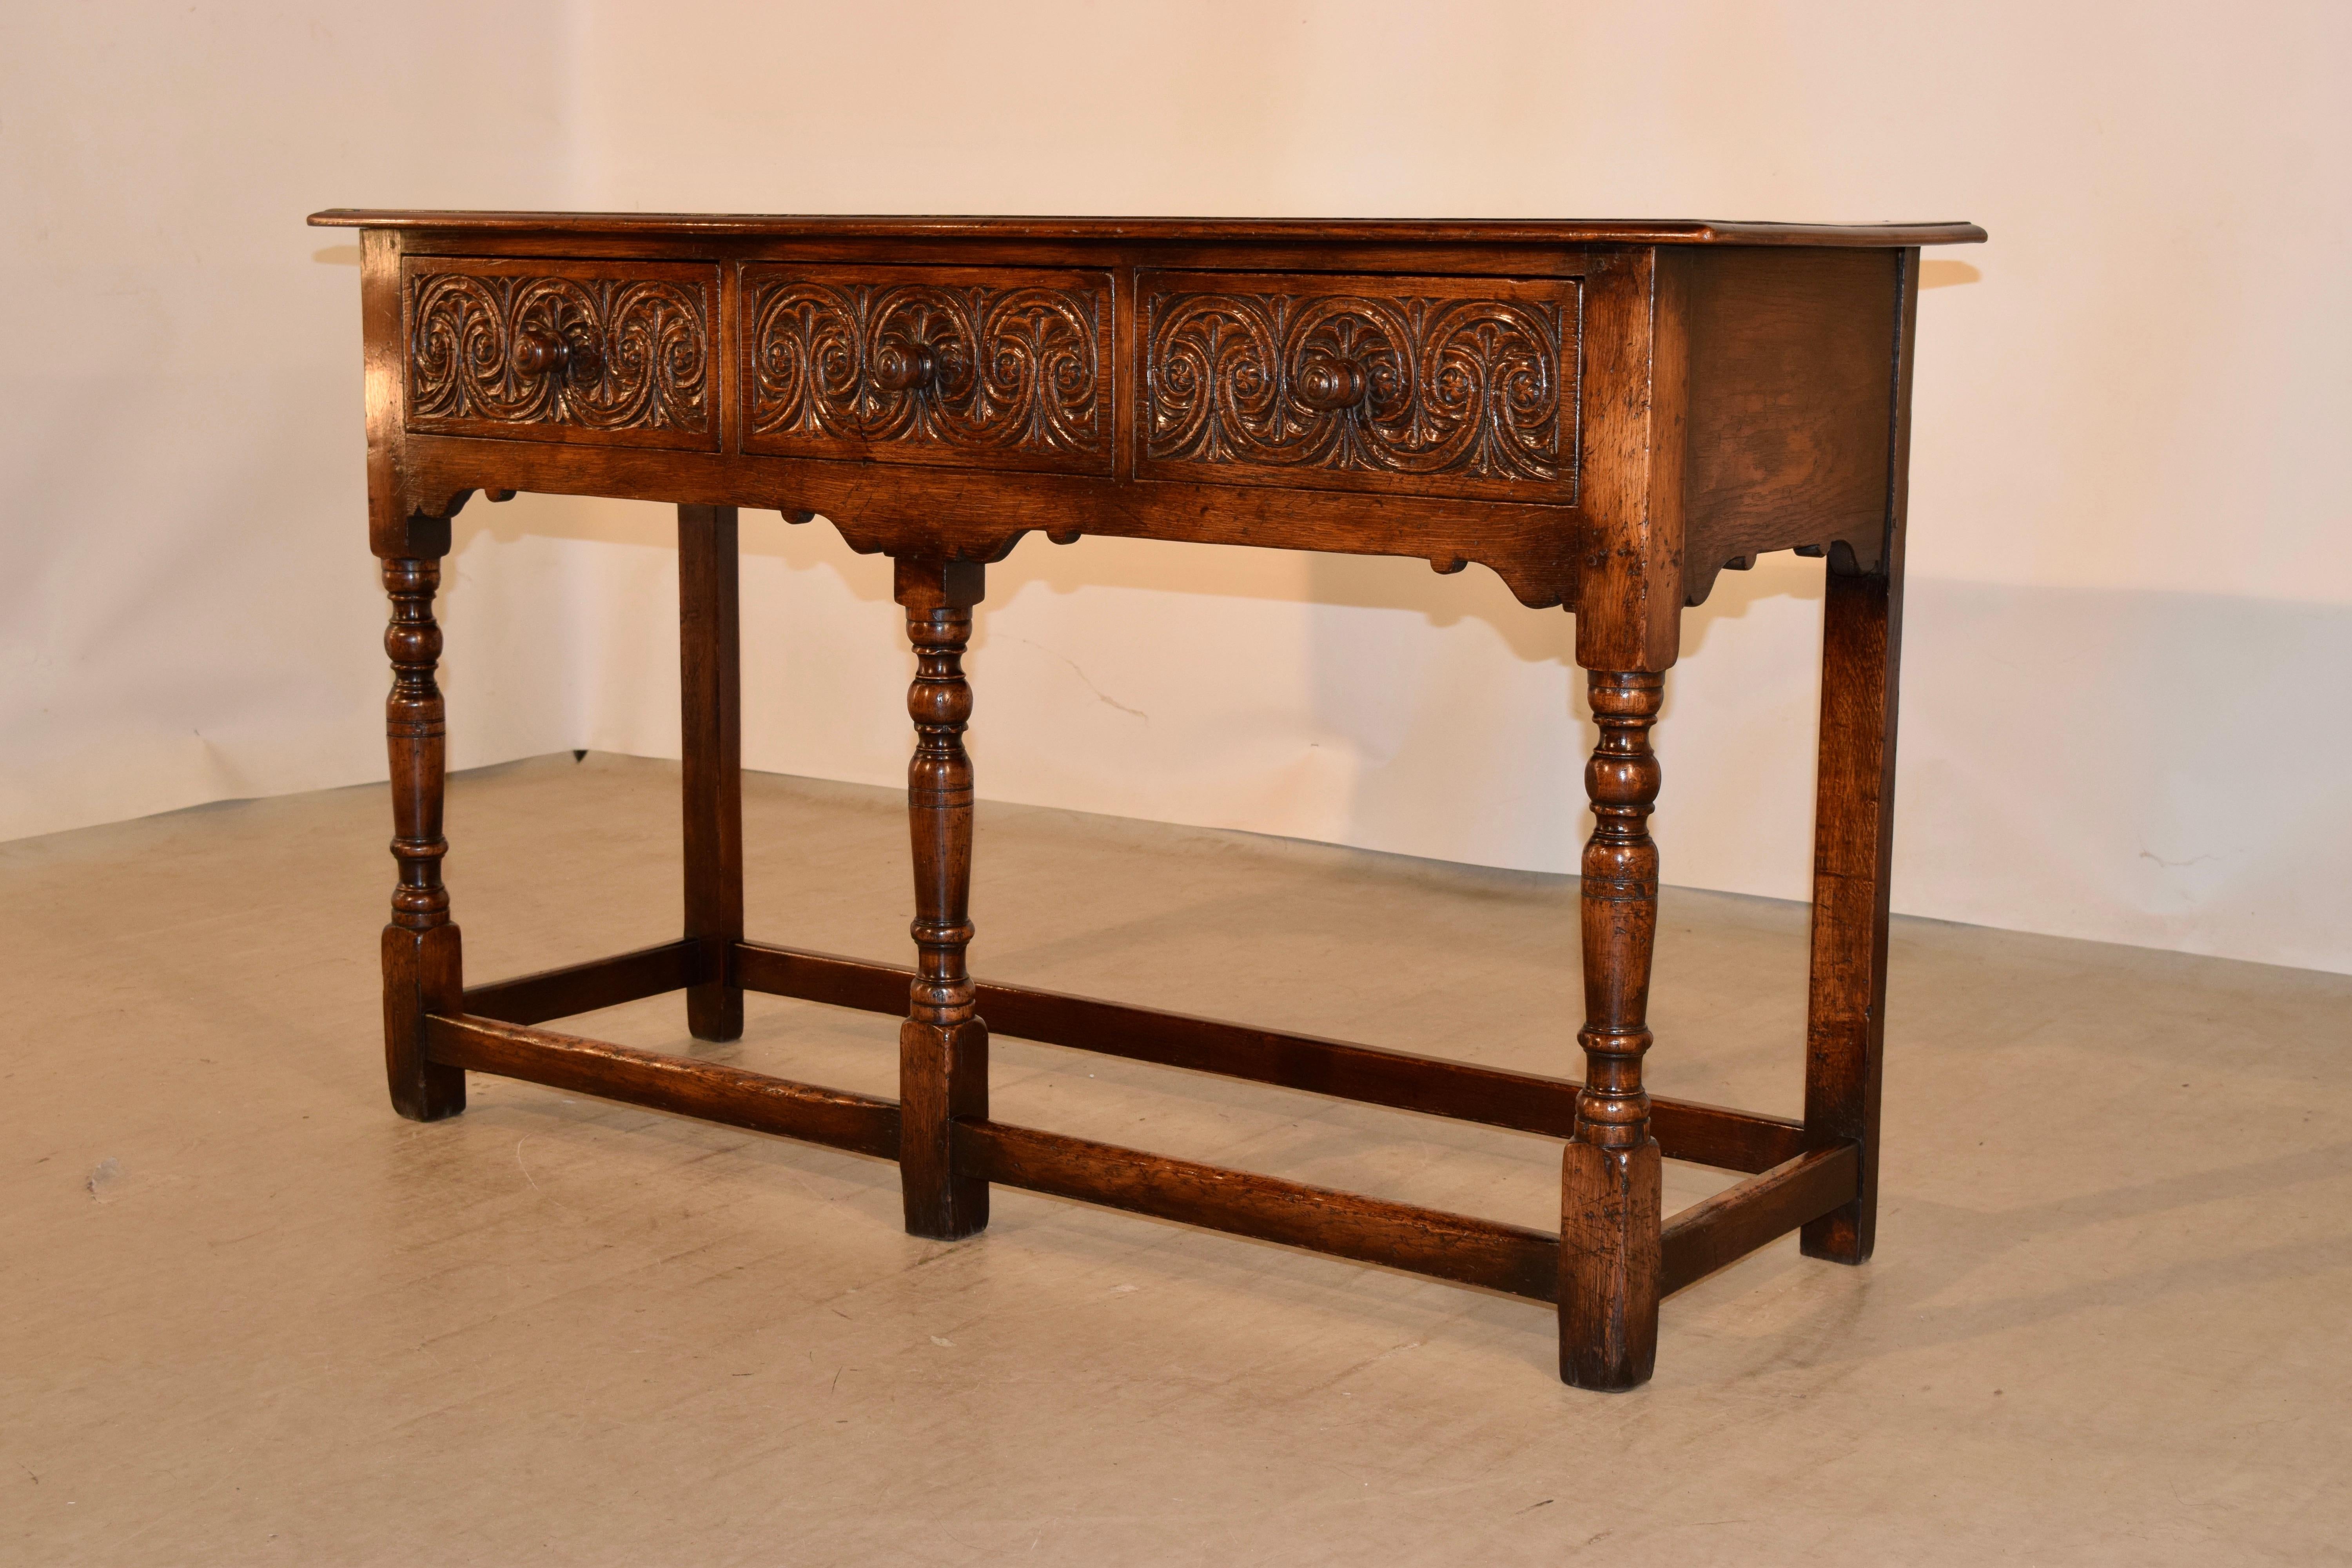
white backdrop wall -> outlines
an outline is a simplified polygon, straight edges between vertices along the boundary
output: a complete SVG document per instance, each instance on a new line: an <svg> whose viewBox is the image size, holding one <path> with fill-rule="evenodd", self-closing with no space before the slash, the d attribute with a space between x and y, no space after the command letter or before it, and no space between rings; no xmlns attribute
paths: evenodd
<svg viewBox="0 0 2352 1568"><path fill-rule="evenodd" d="M827 211L1974 218L1994 243L1932 258L1923 298L1895 905L1921 915L2352 971L2352 533L2337 455L2352 416L2345 289L2347 10L2335 4L2181 5L1556 4L839 5L714 0L659 6L541 0L514 6L15 8L0 58L5 577L0 577L0 837L381 775L379 602L363 551L354 248L299 218L328 204ZM1439 579L1420 564L1091 540L1064 550L1033 539L993 572L973 658L983 795L1519 868L1570 869L1584 826L1569 620L1521 609L1483 569ZM676 754L673 525L653 508L529 497L461 514L445 599L454 756L460 766L579 746ZM1688 625L1661 737L1668 880L1785 897L1804 896L1820 566L1783 556L1722 583ZM883 784L904 776L906 658L885 563L764 513L745 519L746 762L758 768Z"/></svg>

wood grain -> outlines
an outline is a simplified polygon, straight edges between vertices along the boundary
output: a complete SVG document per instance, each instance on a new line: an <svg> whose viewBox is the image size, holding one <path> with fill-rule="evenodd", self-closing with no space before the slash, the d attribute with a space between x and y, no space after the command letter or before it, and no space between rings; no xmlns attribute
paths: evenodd
<svg viewBox="0 0 2352 1568"><path fill-rule="evenodd" d="M782 456L1108 474L1112 467L1113 372L1110 274L950 268L848 267L798 263L745 266L741 272L740 336L745 451Z"/></svg>
<svg viewBox="0 0 2352 1568"><path fill-rule="evenodd" d="M1588 682L1591 709L1601 734L1584 773L1595 825L1582 856L1580 889L1584 1023L1577 1037L1587 1063L1575 1136L1563 1153L1559 1357L1562 1380L1580 1387L1619 1391L1647 1381L1655 1360L1663 1153L1650 1129L1651 1102L1643 1084L1643 1058L1653 1040L1646 1016L1657 912L1658 852L1646 826L1660 787L1660 772L1649 735L1664 700L1664 677L1655 673L1592 671Z"/></svg>
<svg viewBox="0 0 2352 1568"><path fill-rule="evenodd" d="M648 234L706 237L990 239L1011 238L1115 241L1202 240L1328 240L1457 244L1759 245L1895 247L1982 242L1986 232L1967 222L1849 225L1646 220L1452 220L804 216L518 212L332 208L312 214L311 226L494 233L557 229L576 236Z"/></svg>
<svg viewBox="0 0 2352 1568"><path fill-rule="evenodd" d="M887 1100L795 1082L697 1058L661 1055L539 1029L455 1014L430 1016L426 1035L431 1060L447 1070L479 1071L885 1158L897 1158L899 1140L899 1109Z"/></svg>
<svg viewBox="0 0 2352 1568"><path fill-rule="evenodd" d="M1028 533L1084 534L1411 557L1453 567L1465 562L1492 567L1520 603L1538 609L1574 604L1577 594L1578 512L1570 508L1510 501L1108 478L908 464L897 466L771 456L651 451L626 447L568 449L530 442L494 442L417 434L405 437L403 492L413 509L435 508L473 490L504 489L770 509L795 518L820 513L861 553L913 553L984 563L999 562ZM1672 588L1660 595L1672 615Z"/></svg>
<svg viewBox="0 0 2352 1568"><path fill-rule="evenodd" d="M716 449L719 442L718 269L708 264L409 258L404 263L405 422L408 429L500 438Z"/></svg>
<svg viewBox="0 0 2352 1568"><path fill-rule="evenodd" d="M1579 1082L982 980L974 982L975 1005L997 1035L1564 1139L1574 1135ZM1650 1129L1668 1158L1749 1173L1769 1169L1801 1152L1803 1129L1798 1121L1655 1096L1650 1100ZM748 942L738 947L736 973L750 990L883 1013L901 1010L911 970L839 955Z"/></svg>
<svg viewBox="0 0 2352 1568"><path fill-rule="evenodd" d="M1579 573L1570 603L1576 609L1576 660L1586 670L1663 671L1675 662L1679 646L1687 351L1685 310L1688 267L1676 254L1653 249L1614 257L1595 267L1587 289L1585 455L1576 532Z"/></svg>
<svg viewBox="0 0 2352 1568"><path fill-rule="evenodd" d="M1895 367L1886 413L1892 452L1886 499L1887 537L1878 572L1866 574L1831 566L1824 602L1811 939L1806 1052L1806 1124L1809 1147L1854 1143L1861 1165L1853 1202L1807 1225L1801 1240L1805 1254L1850 1264L1866 1261L1874 1245L1888 953L1912 372L1916 315L1916 252L1908 252L1889 354Z"/></svg>
<svg viewBox="0 0 2352 1568"><path fill-rule="evenodd" d="M464 990L461 1011L470 1016L525 1026L596 1010L682 989L696 984L707 972L704 948L695 941L679 941L588 962L557 967Z"/></svg>
<svg viewBox="0 0 2352 1568"><path fill-rule="evenodd" d="M1139 272L1135 284L1145 405L1139 412L1139 477L1573 503L1575 498L1581 366L1580 289L1575 279L1539 283L1431 278L1244 274L1190 270Z"/></svg>
<svg viewBox="0 0 2352 1568"><path fill-rule="evenodd" d="M919 955L900 1037L900 1093L904 1130L900 1162L906 1224L910 1235L953 1240L984 1229L988 1216L988 1184L960 1168L949 1133L958 1119L984 1120L988 1105L988 1029L977 1011L964 952L974 933L969 912L974 778L962 737L973 698L960 664L970 636L972 610L985 592L982 569L971 563L901 556L895 566L896 597L904 609L919 667L907 700L919 737L909 765L908 797L916 907L911 931Z"/></svg>
<svg viewBox="0 0 2352 1568"><path fill-rule="evenodd" d="M1858 1161L1856 1145L1842 1144L1806 1152L1677 1214L1663 1226L1657 1289L1661 1297L1675 1292L1785 1234L1852 1202L1857 1183Z"/></svg>
<svg viewBox="0 0 2352 1568"><path fill-rule="evenodd" d="M738 511L729 507L682 506L677 509L681 637L682 791L685 937L703 949L700 970L688 993L688 1029L698 1039L724 1042L740 1037L743 1026L742 990L726 973L744 931L740 739L739 540Z"/></svg>
<svg viewBox="0 0 2352 1568"><path fill-rule="evenodd" d="M418 1121L434 1121L459 1113L466 1108L464 1078L429 1061L424 1049L424 1019L430 1012L455 1005L462 984L460 938L449 917L450 900L441 878L446 762L446 707L435 676L444 640L432 609L440 570L436 558L385 560L381 574L394 608L383 639L394 675L385 710L394 836L390 846L399 871L382 947L386 1065L390 1095L398 1114Z"/></svg>
<svg viewBox="0 0 2352 1568"><path fill-rule="evenodd" d="M1832 255L1770 249L1725 249L1690 258L1684 552L1681 594L1685 605L1703 603L1722 568L1747 569L1763 553L1791 549L1822 556L1836 549L1847 567L1876 571L1885 533L1890 452L1887 426L1902 251L1851 251Z"/></svg>
<svg viewBox="0 0 2352 1568"><path fill-rule="evenodd" d="M1521 1227L1000 1123L963 1121L953 1129L958 1153L986 1180L1548 1301L1554 1297L1559 1244L1552 1236Z"/></svg>

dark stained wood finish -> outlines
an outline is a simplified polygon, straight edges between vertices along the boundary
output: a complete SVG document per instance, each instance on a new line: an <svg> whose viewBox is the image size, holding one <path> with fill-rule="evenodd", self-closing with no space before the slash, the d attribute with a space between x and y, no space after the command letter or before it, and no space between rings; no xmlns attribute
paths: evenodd
<svg viewBox="0 0 2352 1568"><path fill-rule="evenodd" d="M1588 670L1664 671L1677 658L1685 408L1685 271L1664 252L1651 250L1607 258L1593 268L1587 299L1585 443L1575 580L1563 588L1563 600L1576 610L1577 662Z"/></svg>
<svg viewBox="0 0 2352 1568"><path fill-rule="evenodd" d="M466 1106L464 1076L429 1061L425 1047L425 1020L429 1012L455 1005L463 982L459 932L449 918L449 899L441 879L446 753L445 705L435 675L444 640L431 608L439 576L437 558L385 560L382 575L394 609L383 640L394 674L385 709L394 835L390 847L399 868L390 921L383 932L383 1002L387 1076L394 1107L404 1117L428 1121L457 1114Z"/></svg>
<svg viewBox="0 0 2352 1568"><path fill-rule="evenodd" d="M385 705L395 836L391 847L400 871L392 903L392 923L404 930L424 931L449 923L450 900L441 879L441 863L448 847L443 837L443 803L446 772L446 707L435 675L444 639L432 610L440 574L439 560L410 559L385 561L381 573L394 610L383 640L394 671L394 682Z"/></svg>
<svg viewBox="0 0 2352 1568"><path fill-rule="evenodd" d="M975 981L975 1003L994 1037L1009 1037L1563 1139L1573 1136L1580 1083L992 982ZM1689 1101L1659 1098L1651 1100L1651 1129L1665 1157L1747 1173L1764 1171L1802 1152L1802 1123ZM747 942L737 950L737 973L750 990L883 1013L901 1011L911 970L835 955Z"/></svg>
<svg viewBox="0 0 2352 1568"><path fill-rule="evenodd" d="M1414 277L1314 277L1189 271L1140 271L1135 286L1144 405L1139 414L1138 478L1572 503L1579 452L1580 291L1577 279L1541 282Z"/></svg>
<svg viewBox="0 0 2352 1568"><path fill-rule="evenodd" d="M1807 1143L1818 1149L1850 1141L1859 1147L1860 1173L1853 1202L1807 1225L1801 1241L1805 1254L1854 1265L1868 1260L1874 1242L1889 927L1912 368L1916 333L1917 252L1906 251L1886 418L1890 427L1885 541L1880 572L1864 574L1832 561L1824 604L1811 954L1806 1055Z"/></svg>
<svg viewBox="0 0 2352 1568"><path fill-rule="evenodd" d="M733 507L678 507L682 706L682 789L686 938L704 950L702 972L688 993L689 1032L704 1041L730 1041L740 1037L743 1025L742 990L728 974L734 946L743 936L738 513Z"/></svg>
<svg viewBox="0 0 2352 1568"><path fill-rule="evenodd" d="M463 1075L435 1064L425 1049L425 1019L434 1009L454 1006L462 990L462 961L458 929L452 923L414 931L391 923L384 928L381 942L385 1058L391 1101L398 1115L426 1122L458 1114L467 1108Z"/></svg>
<svg viewBox="0 0 2352 1568"><path fill-rule="evenodd" d="M1686 273L1689 429L1685 443L1683 598L1689 605L1704 602L1721 569L1748 570L1761 553L1793 549L1813 555L1840 551L1842 565L1876 572L1885 533L1890 453L1887 430L1900 279L1908 252L1853 250L1829 256L1760 248L1675 258Z"/></svg>
<svg viewBox="0 0 2352 1568"><path fill-rule="evenodd" d="M1853 1202L1859 1153L1849 1142L1811 1151L1686 1208L1666 1223L1658 1240L1658 1295L1671 1295L1811 1220Z"/></svg>
<svg viewBox="0 0 2352 1568"><path fill-rule="evenodd" d="M956 1159L976 1178L1486 1288L1549 1304L1558 1298L1560 1241L1524 1227L977 1119L953 1123ZM884 1158L899 1154L899 1109L887 1101L691 1058L647 1052L461 1014L426 1019L431 1060L450 1069L480 1071ZM1844 1145L1801 1154L1679 1214L1664 1227L1663 1291L1677 1290L1848 1199L1854 1182L1854 1149Z"/></svg>
<svg viewBox="0 0 2352 1568"><path fill-rule="evenodd" d="M468 1016L526 1026L573 1016L688 988L708 973L706 950L695 941L681 941L581 963L562 966L464 990L460 1010Z"/></svg>
<svg viewBox="0 0 2352 1568"><path fill-rule="evenodd" d="M399 234L372 229L361 233L361 288L366 416L366 462L371 552L382 560L425 559L436 562L451 550L450 519L474 486L449 492L438 507L422 507L413 500L417 490L408 473L407 436L404 428L407 357L402 296L403 242Z"/></svg>
<svg viewBox="0 0 2352 1568"><path fill-rule="evenodd" d="M428 222L397 235L415 266L500 265L626 274L629 266L720 265L722 354L734 369L717 449L691 452L612 447L600 458L413 431L401 434L385 513L441 516L472 489L535 489L824 513L857 549L992 562L1032 530L1418 556L1446 571L1473 562L1493 568L1524 604L1577 608L1580 659L1589 668L1663 669L1675 658L1677 597L1704 593L1719 565L1770 549L1842 547L1865 538L1851 503L1874 457L1848 412L1864 396L1851 346L1885 310L1888 248L1907 236L1938 243L1979 237L1967 225L1810 229L1803 226L1444 225L896 220L581 221L534 233L508 215L474 230ZM1494 297L1528 289L1580 301L1581 331L1563 320L1562 389L1577 405L1558 478L1296 460L1297 441L1274 440L1281 462L1209 461L1145 453L1150 423L1131 414L1143 383L1139 296L1153 279L1248 278L1306 299L1335 288L1372 300L1412 283ZM847 426L780 441L760 428L757 289L761 279L1108 279L1114 318L1092 399L1004 402L1049 411L1076 436L1032 437L996 407L950 440L945 402L909 384ZM1372 435L1371 403L1318 409L1358 374L1318 363L1289 377L1285 398L1308 429ZM893 339L886 368L860 348L857 388L922 370L926 353ZM908 472L877 487L861 458L1066 472ZM888 409L934 427L925 439L904 439ZM1106 408L1113 435L1106 469L1093 435ZM627 252L592 262L575 253L602 247ZM929 353L933 375L953 356Z"/></svg>
<svg viewBox="0 0 2352 1568"><path fill-rule="evenodd" d="M1588 1388L1630 1387L1651 1371L1660 1294L1797 1225L1808 1254L1856 1263L1869 1256L1875 1200L1910 379L1919 246L1982 240L1973 226L547 215L336 210L311 222L360 227L371 541L394 599L390 739L400 884L383 950L388 1076L401 1113L431 1120L464 1107L463 1064L900 1157L908 1229L944 1238L982 1229L996 1178L1558 1300L1562 1376ZM1583 864L1584 1085L971 979L969 689L960 667L983 571L1036 531L1419 557L1441 571L1487 565L1525 605L1570 609L1604 739L1586 775L1597 825ZM443 745L431 595L454 514L471 494L525 490L666 501L680 506L688 920L682 942L463 992L460 942L439 880ZM1804 1123L1647 1097L1642 1081L1658 857L1646 826L1659 781L1648 735L1680 643L1680 614L1724 569L1782 548L1829 557ZM733 509L825 516L856 550L891 554L918 659L909 801L919 963L908 970L743 941ZM1560 1239L989 1123L986 1020L1024 1037L1566 1138ZM895 1013L904 1004L899 1107L519 1026L683 986L695 1034L730 1038L745 988ZM1668 1226L1660 1216L1659 1163L1672 1156L1758 1174Z"/></svg>
<svg viewBox="0 0 2352 1568"><path fill-rule="evenodd" d="M1287 241L1486 246L1601 244L1842 247L1880 247L1983 242L1984 230L1965 222L1844 225L1675 220L1465 220L926 216L507 212L336 208L310 215L311 226L505 235L558 232L566 237L619 236L968 241L1003 238L1091 242Z"/></svg>
<svg viewBox="0 0 2352 1568"><path fill-rule="evenodd" d="M696 1058L657 1054L492 1020L461 1016L434 1016L426 1021L430 1059L446 1069L480 1071L888 1159L899 1154L899 1110L888 1100L803 1084Z"/></svg>
<svg viewBox="0 0 2352 1568"><path fill-rule="evenodd" d="M782 456L1109 474L1114 411L1113 288L1109 273L798 264L745 266L740 282L744 451Z"/></svg>
<svg viewBox="0 0 2352 1568"><path fill-rule="evenodd" d="M956 1122L953 1139L960 1157L987 1180L1549 1301L1557 1289L1559 1240L1542 1232L1065 1136L983 1121Z"/></svg>
<svg viewBox="0 0 2352 1568"><path fill-rule="evenodd" d="M960 662L970 636L971 611L984 595L983 570L975 563L902 557L896 563L896 598L904 606L919 667L908 700L919 739L908 770L908 808L917 913L911 928L919 956L900 1038L900 1079L905 1133L900 1160L907 1228L911 1235L954 1240L986 1227L987 1181L959 1169L950 1134L951 1122L987 1118L988 1028L977 1011L964 952L974 933L969 916L973 793L971 763L961 739L973 700Z"/></svg>
<svg viewBox="0 0 2352 1568"><path fill-rule="evenodd" d="M1649 734L1664 700L1662 675L1593 671L1589 679L1590 704L1601 735L1585 773L1596 825L1583 853L1580 890L1585 1023L1577 1038L1586 1057L1586 1086L1578 1101L1578 1126L1563 1157L1559 1361L1563 1380L1587 1389L1623 1389L1647 1380L1655 1358L1662 1152L1650 1131L1651 1101L1643 1087L1643 1058L1653 1040L1645 1015L1656 917L1659 854L1647 828L1661 778Z"/></svg>
<svg viewBox="0 0 2352 1568"><path fill-rule="evenodd" d="M713 266L646 262L583 263L491 258L412 259L404 266L405 421L410 430L537 441L595 443L715 450L719 445L718 272Z"/></svg>
<svg viewBox="0 0 2352 1568"><path fill-rule="evenodd" d="M1663 1226L1658 1289L1662 1297L1681 1289L1797 1227L1851 1203L1857 1183L1858 1152L1855 1145L1846 1143L1808 1152L1675 1215Z"/></svg>
<svg viewBox="0 0 2352 1568"><path fill-rule="evenodd" d="M453 510L473 491L502 489L764 508L795 518L820 513L861 553L923 554L991 563L1003 559L1030 533L1087 534L1414 557L1451 571L1466 563L1489 566L1522 604L1541 609L1576 602L1577 538L1565 508L1500 501L1157 481L908 464L892 467L882 483L870 464L772 456L657 452L615 447L588 453L527 442L495 443L416 434L404 441L406 503L417 509Z"/></svg>
<svg viewBox="0 0 2352 1568"><path fill-rule="evenodd" d="M907 1012L910 986L916 973L913 968L747 941L737 947L735 972L746 990L901 1016Z"/></svg>

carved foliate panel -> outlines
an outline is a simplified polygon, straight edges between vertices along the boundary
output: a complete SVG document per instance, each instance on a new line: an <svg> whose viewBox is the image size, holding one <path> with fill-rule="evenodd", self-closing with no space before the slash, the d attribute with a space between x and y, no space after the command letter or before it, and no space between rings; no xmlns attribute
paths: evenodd
<svg viewBox="0 0 2352 1568"><path fill-rule="evenodd" d="M1577 279L1523 282L1485 279L1355 278L1143 272L1138 289L1145 382L1138 476L1572 503L1577 466L1580 286Z"/></svg>
<svg viewBox="0 0 2352 1568"><path fill-rule="evenodd" d="M1108 274L761 263L743 267L743 450L763 454L1093 473L1110 472L1114 388L1111 284Z"/></svg>
<svg viewBox="0 0 2352 1568"><path fill-rule="evenodd" d="M412 258L404 278L406 425L419 432L716 450L718 443L717 268L673 263L519 261Z"/></svg>

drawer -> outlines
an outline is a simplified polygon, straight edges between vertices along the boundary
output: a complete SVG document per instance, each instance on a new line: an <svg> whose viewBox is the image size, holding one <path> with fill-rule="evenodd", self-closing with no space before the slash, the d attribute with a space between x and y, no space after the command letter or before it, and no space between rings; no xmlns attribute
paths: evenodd
<svg viewBox="0 0 2352 1568"><path fill-rule="evenodd" d="M740 273L742 446L746 452L795 457L1097 474L1111 472L1114 385L1111 279L1108 272L747 263Z"/></svg>
<svg viewBox="0 0 2352 1568"><path fill-rule="evenodd" d="M716 341L718 267L700 264L411 257L403 263L406 427L415 432L716 451L719 446Z"/></svg>
<svg viewBox="0 0 2352 1568"><path fill-rule="evenodd" d="M1140 478L1572 504L1575 498L1580 363L1580 280L1272 275L1163 270L1138 275L1138 317L1144 354L1137 473Z"/></svg>

